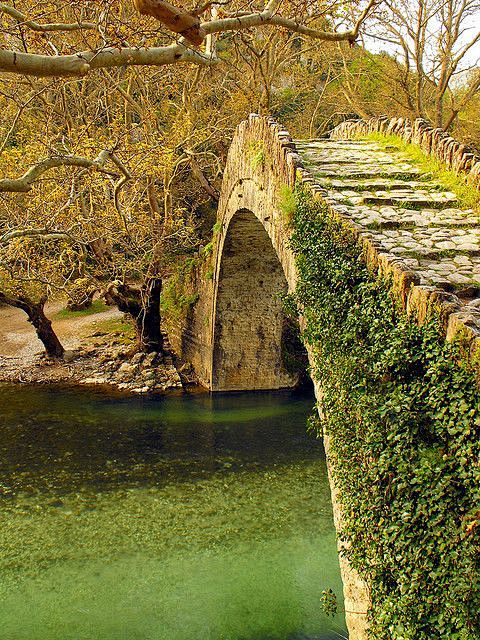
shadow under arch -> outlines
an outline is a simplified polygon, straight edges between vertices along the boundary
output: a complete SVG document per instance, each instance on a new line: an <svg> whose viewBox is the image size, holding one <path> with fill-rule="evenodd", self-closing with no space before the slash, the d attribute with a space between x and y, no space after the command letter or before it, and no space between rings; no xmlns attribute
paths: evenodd
<svg viewBox="0 0 480 640"><path fill-rule="evenodd" d="M291 368L286 357L289 347L287 343L291 334L291 326L285 317L281 296L288 292L288 284L280 261L265 228L251 210L241 208L231 218L225 237L218 276L216 292L212 363L212 390L230 391L237 390L267 390L293 387L298 383L299 373Z"/></svg>

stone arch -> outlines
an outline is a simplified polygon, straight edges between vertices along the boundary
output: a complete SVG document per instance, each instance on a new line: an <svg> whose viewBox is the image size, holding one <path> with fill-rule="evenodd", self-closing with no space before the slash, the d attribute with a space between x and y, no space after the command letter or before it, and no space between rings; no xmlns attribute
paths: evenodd
<svg viewBox="0 0 480 640"><path fill-rule="evenodd" d="M289 371L285 361L285 329L286 323L281 296L288 292L288 283L281 263L266 229L252 211L242 208L235 212L230 219L223 243L216 286L212 364L212 390L274 389L295 386L299 376Z"/></svg>
<svg viewBox="0 0 480 640"><path fill-rule="evenodd" d="M227 159L217 217L217 226L221 229L215 241L213 277L211 317L208 387L212 390L276 389L295 386L299 375L291 371L285 359L287 340L286 323L280 295L295 290L296 273L293 255L289 248L290 231L287 216L282 205L286 190L293 189L296 171L296 156L292 149L291 137L274 122L257 116L252 116L237 128Z"/></svg>
<svg viewBox="0 0 480 640"><path fill-rule="evenodd" d="M218 364L227 325L220 316L224 311L226 281L222 282L226 272L233 264L229 242L239 241L243 233L250 235L250 260L258 253L270 255L269 265L280 281L281 269L285 275L279 290L293 292L296 284L295 258L289 248L290 229L283 201L288 191L294 188L299 159L290 135L271 119L252 115L238 126L229 150L223 178L213 241L209 248L209 256L205 260L205 253L189 277L186 292L196 302L177 318L172 318L168 327L169 338L178 356L192 365L198 380L209 390L252 389L249 383L241 387L233 382L233 373L220 377ZM277 358L275 366L279 377L269 388L292 386L293 378L287 380ZM270 317L277 317L271 308L265 310ZM277 345L277 352L281 353L281 340ZM247 223L243 212L250 212ZM255 388L267 388L258 382ZM264 375L256 374L255 380L259 380ZM242 268L245 274L248 270L245 263ZM242 254L246 257L246 242ZM247 317L242 317L243 327ZM259 263L255 269L262 269Z"/></svg>

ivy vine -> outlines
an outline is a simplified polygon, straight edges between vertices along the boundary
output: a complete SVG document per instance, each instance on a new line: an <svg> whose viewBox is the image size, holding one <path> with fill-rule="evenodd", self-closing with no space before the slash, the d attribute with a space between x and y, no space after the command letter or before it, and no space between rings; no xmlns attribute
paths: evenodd
<svg viewBox="0 0 480 640"><path fill-rule="evenodd" d="M344 517L342 539L349 543L347 553L350 563L368 583L371 599L369 636L378 640L478 640L480 636L479 540L480 528L480 398L475 372L461 356L460 345L445 342L438 318L420 327L399 308L389 290L389 283L373 276L367 269L355 235L302 185L295 189L295 210L292 217L292 248L295 253L299 277L295 301L306 322L303 338L315 356L311 374L323 390L321 430L329 435L332 461Z"/></svg>

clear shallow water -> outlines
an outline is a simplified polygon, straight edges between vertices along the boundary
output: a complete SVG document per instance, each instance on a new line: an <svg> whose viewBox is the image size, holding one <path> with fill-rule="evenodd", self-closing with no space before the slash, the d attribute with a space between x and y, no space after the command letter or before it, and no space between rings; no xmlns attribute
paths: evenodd
<svg viewBox="0 0 480 640"><path fill-rule="evenodd" d="M288 393L177 396L153 399L112 397L85 391L4 385L0 387L0 478L2 494L0 520L0 636L2 640L287 640L310 638L325 640L344 634L343 616L327 619L320 606L321 590L331 587L340 598L341 588L324 458L320 442L305 434L305 422L314 398Z"/></svg>

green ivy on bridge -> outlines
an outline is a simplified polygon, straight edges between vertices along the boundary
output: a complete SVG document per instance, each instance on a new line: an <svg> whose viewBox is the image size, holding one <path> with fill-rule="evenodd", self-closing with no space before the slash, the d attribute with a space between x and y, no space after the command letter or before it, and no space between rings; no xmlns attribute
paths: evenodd
<svg viewBox="0 0 480 640"><path fill-rule="evenodd" d="M347 544L349 561L369 585L371 601L369 636L378 640L477 640L480 636L479 542L480 530L480 396L475 373L462 354L461 339L452 344L445 341L438 317L421 326L398 307L385 281L368 272L356 236L304 187L300 186L295 191L296 206L292 218L292 248L296 255L299 280L294 302L307 321L303 339L315 355L312 374L322 390L322 418L318 428L330 437L330 453L344 518L342 537Z"/></svg>

